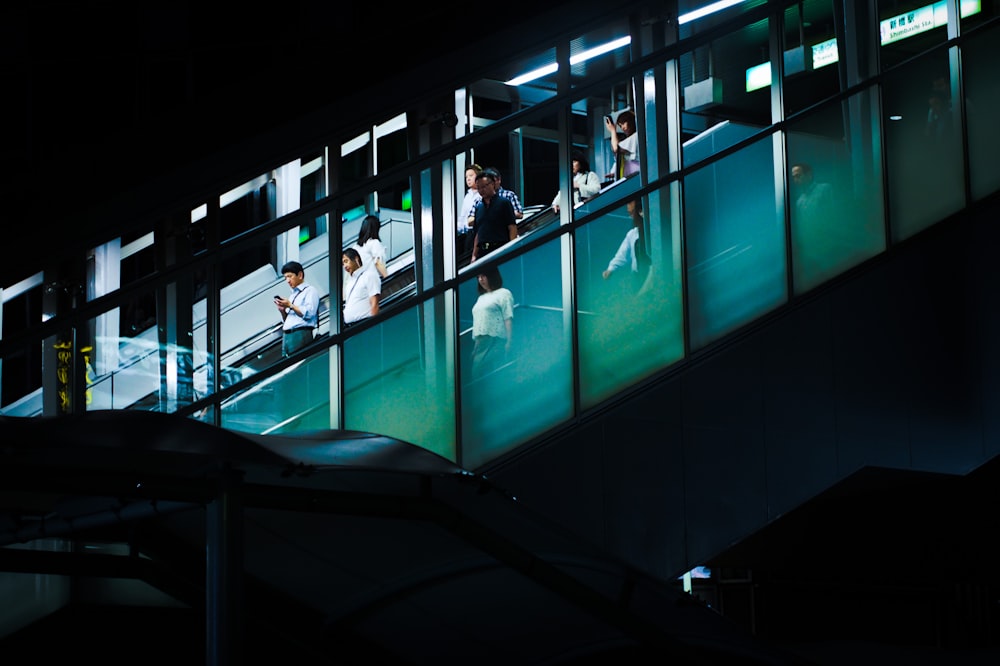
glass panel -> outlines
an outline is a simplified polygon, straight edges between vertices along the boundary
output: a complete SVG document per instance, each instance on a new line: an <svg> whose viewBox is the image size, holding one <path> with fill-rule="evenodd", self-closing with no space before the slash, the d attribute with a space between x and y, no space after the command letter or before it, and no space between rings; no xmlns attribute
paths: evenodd
<svg viewBox="0 0 1000 666"><path fill-rule="evenodd" d="M777 205L774 175L774 140L767 137L728 157L691 174L684 182L685 218L691 349L697 349L786 302L785 242L783 216Z"/></svg>
<svg viewBox="0 0 1000 666"><path fill-rule="evenodd" d="M592 99L589 110L595 118L595 123L600 129L599 137L604 137L595 148L595 160L594 169L603 179L603 185L606 187L617 181L638 175L644 158L641 153L642 143L640 138L642 133L638 125L636 108L641 102L634 80L629 78L616 82L608 92L608 96L603 104L597 99Z"/></svg>
<svg viewBox="0 0 1000 666"><path fill-rule="evenodd" d="M518 223L521 235L548 223L555 218L549 215L537 216L537 212L549 213L549 206L555 193L559 190L558 133L557 117L554 113L527 121L511 136L507 156L497 155L505 161L498 162L477 149L476 157L484 167L510 165L501 169L504 188L514 190L523 208L523 214Z"/></svg>
<svg viewBox="0 0 1000 666"><path fill-rule="evenodd" d="M570 41L570 86L575 87L583 85L589 80L607 76L630 63L631 51L630 47L631 41L627 17L623 15L621 19L614 19L585 34Z"/></svg>
<svg viewBox="0 0 1000 666"><path fill-rule="evenodd" d="M40 416L43 408L42 371L42 345L37 339L7 351L0 362L0 413L11 416ZM42 273L23 280L0 291L0 305L2 309L0 338L6 339L36 326L43 321L43 286Z"/></svg>
<svg viewBox="0 0 1000 666"><path fill-rule="evenodd" d="M377 191L359 195L354 199L344 203L344 211L342 215L342 231L343 247L347 248L358 242L366 215L373 214L379 217L379 226L368 229L365 240L366 244L372 238L379 241L380 249L366 248L364 256L375 256L381 254L388 273L407 267L412 267L412 252L414 243L411 179L403 178Z"/></svg>
<svg viewBox="0 0 1000 666"><path fill-rule="evenodd" d="M557 67L555 48L547 48L539 52L528 53L516 61L501 64L489 63L491 69L480 79L466 87L470 111L470 129L476 130L503 119L524 108L533 106L555 96Z"/></svg>
<svg viewBox="0 0 1000 666"><path fill-rule="evenodd" d="M573 413L570 331L570 317L564 306L562 243L561 237L494 268L477 268L475 277L462 283L459 290L462 446L460 462L466 467L475 468L569 418ZM479 294L480 283L485 293Z"/></svg>
<svg viewBox="0 0 1000 666"><path fill-rule="evenodd" d="M834 4L832 0L817 0L809 3L801 2L785 9L784 100L786 114L792 114L841 91L841 81L847 81L847 77L842 75L855 70L846 63L858 58L851 48L859 45L855 38L864 35L857 33L842 35L839 43L835 28L846 23L844 17L834 17ZM846 9L850 22L858 19L849 2ZM840 56L844 52L843 62Z"/></svg>
<svg viewBox="0 0 1000 666"><path fill-rule="evenodd" d="M277 187L277 180L271 171L239 185L220 195L218 217L219 239L223 241L233 238L270 221L276 219L278 202Z"/></svg>
<svg viewBox="0 0 1000 666"><path fill-rule="evenodd" d="M97 274L90 276L95 285L95 293L87 299L110 293L121 286L126 286L155 272L154 232L150 230L146 232L127 234L120 239L106 244L92 251L91 258L98 266ZM120 272L113 270L115 259L120 259Z"/></svg>
<svg viewBox="0 0 1000 666"><path fill-rule="evenodd" d="M228 398L221 405L221 427L237 431L267 434L287 433L329 429L334 427L331 423L330 396L330 353L336 353L336 349L325 351L294 364L280 373Z"/></svg>
<svg viewBox="0 0 1000 666"><path fill-rule="evenodd" d="M878 3L878 11L881 49L881 62L884 70L889 69L934 47L947 40L947 8L948 0L883 0Z"/></svg>
<svg viewBox="0 0 1000 666"><path fill-rule="evenodd" d="M407 177L387 185L381 190L360 195L357 199L348 203L349 208L342 215L342 240L344 249L352 247L359 253L362 271L371 269L380 275L380 310L409 294L414 283L414 232L411 181ZM342 269L342 284L348 284L348 272Z"/></svg>
<svg viewBox="0 0 1000 666"><path fill-rule="evenodd" d="M770 65L768 61L768 21L762 20L681 55L679 69L682 97L682 115L683 165L687 167L752 135L771 124Z"/></svg>
<svg viewBox="0 0 1000 666"><path fill-rule="evenodd" d="M224 387L256 372L258 368L281 358L282 316L274 301L275 295L290 300L294 295L282 276L281 267L288 260L300 261L304 269L305 284L315 287L323 298L328 295L329 261L325 251L317 252L315 257L297 244L298 227L288 232L259 242L216 263L212 268L217 271L218 301L221 312L219 331L220 386ZM201 300L196 305L194 328L196 349L205 356L211 349L207 339L212 313L206 311L207 300ZM326 239L322 237L310 242L321 245ZM211 381L206 391L211 393Z"/></svg>
<svg viewBox="0 0 1000 666"><path fill-rule="evenodd" d="M637 198L581 227L575 234L576 281L578 310L580 391L582 407L591 407L639 380L681 358L684 352L678 231L670 203L669 188L655 193L646 200Z"/></svg>
<svg viewBox="0 0 1000 666"><path fill-rule="evenodd" d="M882 176L878 145L878 112L870 89L840 103L825 106L807 117L790 123L787 137L793 280L795 293L802 293L885 249L885 230L883 214Z"/></svg>
<svg viewBox="0 0 1000 666"><path fill-rule="evenodd" d="M993 29L970 40L963 50L963 69L966 98L966 112L968 135L970 180L973 200L979 200L1000 189L1000 160L995 159L1000 153L1000 128L996 120L1000 115L1000 80L996 72L996 63L1000 62L1000 29Z"/></svg>
<svg viewBox="0 0 1000 666"><path fill-rule="evenodd" d="M533 118L509 133L484 133L479 137L483 140L474 146L472 152L474 161L483 167L485 174L492 174L499 187L497 194L510 202L514 210L518 236L524 237L558 222L558 217L551 208L552 195L558 190L559 169L558 164L558 123L554 113ZM484 229L476 228L475 221L467 247L471 259L473 241L499 243L509 238L509 231L498 226ZM482 218L484 211L479 209L477 213ZM485 256L482 251L477 251L477 256ZM463 260L461 266L467 265Z"/></svg>
<svg viewBox="0 0 1000 666"><path fill-rule="evenodd" d="M126 299L120 308L116 307L90 320L86 333L90 349L88 375L88 410L117 409L141 409L159 411L161 386L164 382L166 366L166 353L162 355L157 323L156 296L154 291L145 291Z"/></svg>
<svg viewBox="0 0 1000 666"><path fill-rule="evenodd" d="M489 134L472 149L473 160L487 170L491 169L500 176L501 195L510 200L514 208L518 226L525 232L548 223L554 218L549 209L553 194L558 188L558 139L556 127L557 123L555 115L547 115L532 120L508 133Z"/></svg>
<svg viewBox="0 0 1000 666"><path fill-rule="evenodd" d="M414 308L401 312L346 340L344 346L344 428L382 434L418 445L451 460L456 461L455 436L455 380L453 308L448 305L451 295L439 297Z"/></svg>
<svg viewBox="0 0 1000 666"><path fill-rule="evenodd" d="M964 171L962 155L960 119L957 113L953 113L951 92L954 82L947 51L939 50L928 54L886 74L883 92L885 117L886 161L891 229L893 241L902 240L941 220L964 206Z"/></svg>
<svg viewBox="0 0 1000 666"><path fill-rule="evenodd" d="M410 158L407 138L408 134L405 113L374 127L373 133L375 140L375 173L385 172L391 168L408 162Z"/></svg>
<svg viewBox="0 0 1000 666"><path fill-rule="evenodd" d="M328 195L328 171L324 151L317 151L306 156L301 162L300 198L302 207L321 200ZM325 234L328 230L329 215L325 213L316 216L307 222L305 220L300 228L300 236L304 237L303 241Z"/></svg>

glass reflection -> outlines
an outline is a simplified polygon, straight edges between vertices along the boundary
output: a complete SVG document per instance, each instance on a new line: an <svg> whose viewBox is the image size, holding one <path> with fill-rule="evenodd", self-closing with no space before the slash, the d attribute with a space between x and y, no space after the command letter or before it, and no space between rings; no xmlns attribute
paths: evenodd
<svg viewBox="0 0 1000 666"><path fill-rule="evenodd" d="M883 90L884 107L887 118L885 129L890 220L893 240L905 239L959 210L964 204L964 169L962 149L960 110L955 107L952 91L957 89L955 73L950 69L948 51L934 51L886 74Z"/></svg>
<svg viewBox="0 0 1000 666"><path fill-rule="evenodd" d="M570 320L564 304L561 240L557 239L499 266L472 267L473 277L461 284L459 292L461 394L462 464L473 469L570 417L572 413L572 384Z"/></svg>
<svg viewBox="0 0 1000 666"><path fill-rule="evenodd" d="M294 364L281 372L227 399L220 404L221 426L230 430L267 434L288 433L328 429L336 427L331 421L330 396L330 351L328 350Z"/></svg>
<svg viewBox="0 0 1000 666"><path fill-rule="evenodd" d="M455 462L455 410L453 332L451 308L447 307L450 297L442 296L418 307L401 312L346 340L344 344L344 428L382 434L418 445Z"/></svg>
<svg viewBox="0 0 1000 666"><path fill-rule="evenodd" d="M683 337L678 255L674 252L675 235L667 199L658 193L645 202L637 197L580 228L576 234L576 280L578 309L580 386L582 407L591 407L637 381L681 358L683 354Z"/></svg>
<svg viewBox="0 0 1000 666"><path fill-rule="evenodd" d="M841 28L839 36L837 26L865 23L866 14L851 3L835 3L831 0L818 0L808 3L798 3L785 9L784 36L784 100L786 115L798 112L841 91L843 84L856 83L858 74L863 74L869 59L853 53L852 45L862 46L862 42L854 40L854 35L846 35Z"/></svg>
<svg viewBox="0 0 1000 666"><path fill-rule="evenodd" d="M770 64L768 60L768 23L765 19L681 55L679 62L682 96L682 115L683 165L688 166L751 136L771 124Z"/></svg>
<svg viewBox="0 0 1000 666"><path fill-rule="evenodd" d="M801 293L885 249L881 167L878 159L877 114L870 91L865 91L842 103L830 105L790 124L787 138L793 281L795 292Z"/></svg>
<svg viewBox="0 0 1000 666"><path fill-rule="evenodd" d="M691 174L684 182L686 244L688 261L689 310L691 347L696 349L747 323L784 302L787 296L784 222L776 203L773 156L773 139L769 137Z"/></svg>
<svg viewBox="0 0 1000 666"><path fill-rule="evenodd" d="M160 344L156 316L155 297L152 292L144 292L133 297L121 308L114 308L90 320L78 349L85 356L84 365L86 376L86 401L88 410L112 409L137 409L160 410L161 385L165 385L162 375L168 361L176 368L176 348Z"/></svg>
<svg viewBox="0 0 1000 666"><path fill-rule="evenodd" d="M968 131L968 153L970 186L973 199L979 200L1000 189L1000 162L995 158L1000 152L1000 127L995 120L1000 114L1000 80L996 73L996 63L1000 62L1000 29L993 29L970 40L963 51L963 63L966 119Z"/></svg>

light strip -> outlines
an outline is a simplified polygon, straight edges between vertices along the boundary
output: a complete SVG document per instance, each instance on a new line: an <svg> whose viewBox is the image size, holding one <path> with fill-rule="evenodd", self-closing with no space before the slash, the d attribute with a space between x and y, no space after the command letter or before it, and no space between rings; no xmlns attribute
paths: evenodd
<svg viewBox="0 0 1000 666"><path fill-rule="evenodd" d="M575 65L630 44L632 36L625 36L584 51L570 58L570 64ZM513 78L505 82L506 85L517 86L554 73L558 71L558 63L552 63Z"/></svg>
<svg viewBox="0 0 1000 666"><path fill-rule="evenodd" d="M746 0L720 0L718 1L684 14L678 15L678 24L682 25L739 4Z"/></svg>

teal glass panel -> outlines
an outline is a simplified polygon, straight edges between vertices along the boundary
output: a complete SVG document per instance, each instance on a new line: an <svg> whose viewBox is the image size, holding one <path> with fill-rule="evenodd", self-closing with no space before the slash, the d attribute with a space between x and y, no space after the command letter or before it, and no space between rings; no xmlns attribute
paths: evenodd
<svg viewBox="0 0 1000 666"><path fill-rule="evenodd" d="M667 189L645 198L636 198L581 227L575 234L575 244L580 393L583 408L591 407L658 370L680 359L684 352L680 279L681 270L675 217L672 213Z"/></svg>
<svg viewBox="0 0 1000 666"><path fill-rule="evenodd" d="M696 350L785 302L787 298L784 218L777 205L774 170L774 139L769 137L693 173L684 180L685 219L690 330L690 347Z"/></svg>
<svg viewBox="0 0 1000 666"><path fill-rule="evenodd" d="M476 468L569 418L573 414L570 313L565 307L563 241L558 238L525 254L497 266L470 269L470 278L459 287L461 406L461 463L467 468ZM479 284L486 280L491 275L492 292L479 294ZM509 348L506 343L508 319L510 324Z"/></svg>
<svg viewBox="0 0 1000 666"><path fill-rule="evenodd" d="M281 372L223 401L221 405L221 426L231 430L267 434L287 433L331 429L330 388L330 366L329 351L325 351L290 366Z"/></svg>
<svg viewBox="0 0 1000 666"><path fill-rule="evenodd" d="M753 135L769 126L772 119L770 67L768 60L769 36L768 21L763 19L680 55L679 68L682 102L681 127L683 146L683 166L688 167ZM764 73L763 79L754 73Z"/></svg>
<svg viewBox="0 0 1000 666"><path fill-rule="evenodd" d="M996 122L1000 114L1000 79L997 75L996 66L1000 59L1000 29L994 28L969 40L963 51L963 67L968 144L969 178L973 200L979 200L1000 189L1000 161L996 158L1000 153L1000 125Z"/></svg>
<svg viewBox="0 0 1000 666"><path fill-rule="evenodd" d="M802 293L885 249L885 228L883 210L882 176L878 145L878 117L873 90L866 90L842 102L826 105L806 117L789 123L787 140L793 283L795 293Z"/></svg>
<svg viewBox="0 0 1000 666"><path fill-rule="evenodd" d="M954 72L950 69L948 51L938 50L916 59L888 73L884 81L883 102L890 225L893 242L905 239L961 209L964 205L964 172L959 113L953 106Z"/></svg>
<svg viewBox="0 0 1000 666"><path fill-rule="evenodd" d="M347 429L378 433L415 444L454 461L455 455L454 327L448 298L441 296L417 307L409 308L346 340L344 344L344 425Z"/></svg>

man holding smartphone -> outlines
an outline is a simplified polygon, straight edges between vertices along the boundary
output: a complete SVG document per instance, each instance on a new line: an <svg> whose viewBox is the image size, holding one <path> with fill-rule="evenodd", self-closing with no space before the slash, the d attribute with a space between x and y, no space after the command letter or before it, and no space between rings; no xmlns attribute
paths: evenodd
<svg viewBox="0 0 1000 666"><path fill-rule="evenodd" d="M319 295L316 289L304 281L304 268L298 261L289 261L283 265L281 271L286 282L292 290L291 296L285 299L275 294L274 301L282 319L282 355L288 357L307 345L313 340L314 330L318 325Z"/></svg>

